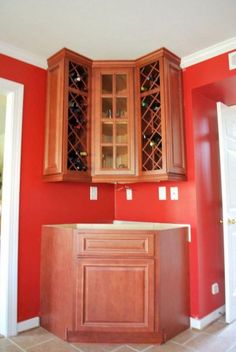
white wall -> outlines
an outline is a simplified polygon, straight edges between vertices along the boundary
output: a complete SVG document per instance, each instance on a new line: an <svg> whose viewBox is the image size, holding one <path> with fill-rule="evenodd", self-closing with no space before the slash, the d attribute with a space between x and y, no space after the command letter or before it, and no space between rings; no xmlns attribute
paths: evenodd
<svg viewBox="0 0 236 352"><path fill-rule="evenodd" d="M3 153L4 141L5 123L6 105L6 99L7 99L5 95L0 95L0 201L1 199L1 186L2 180L3 162Z"/></svg>

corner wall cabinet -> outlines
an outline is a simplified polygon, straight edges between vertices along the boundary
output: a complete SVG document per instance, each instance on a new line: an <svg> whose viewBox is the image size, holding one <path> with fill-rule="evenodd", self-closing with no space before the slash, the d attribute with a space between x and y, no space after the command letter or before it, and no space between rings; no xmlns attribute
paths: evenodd
<svg viewBox="0 0 236 352"><path fill-rule="evenodd" d="M91 177L90 126L90 114L91 100L90 96L91 78L91 61L66 49L63 49L48 60L47 95L46 129L45 140L44 179L48 181L91 181Z"/></svg>
<svg viewBox="0 0 236 352"><path fill-rule="evenodd" d="M138 86L137 97L138 102L139 142L140 164L139 174L142 180L175 180L182 179L185 175L184 130L183 126L182 95L181 70L179 66L180 61L175 55L164 49L160 49L159 51L141 58L137 62L137 78Z"/></svg>
<svg viewBox="0 0 236 352"><path fill-rule="evenodd" d="M41 306L40 311L41 325L48 330L67 341L89 342L158 343L164 342L189 327L188 247L187 238L187 228L177 228L162 230L123 230L103 229L90 228L81 230L69 225L57 226L43 226L42 241L41 272Z"/></svg>
<svg viewBox="0 0 236 352"><path fill-rule="evenodd" d="M179 58L166 49L160 49L135 61L93 61L69 50L63 49L49 59L46 133L44 179L49 181L122 182L148 182L166 180L178 180L185 179L185 166L184 135L182 101L182 80ZM92 132L92 139L90 135L90 123Z"/></svg>

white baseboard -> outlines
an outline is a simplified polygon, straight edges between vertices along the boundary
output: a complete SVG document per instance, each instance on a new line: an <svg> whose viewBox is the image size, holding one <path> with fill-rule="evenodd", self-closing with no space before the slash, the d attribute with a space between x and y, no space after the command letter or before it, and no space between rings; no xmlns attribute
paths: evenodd
<svg viewBox="0 0 236 352"><path fill-rule="evenodd" d="M198 329L200 330L204 328L208 325L216 320L225 313L225 306L221 306L221 307L212 312L208 315L201 319L191 318L190 319L190 327L193 328ZM34 317L36 318L29 319L18 323L17 326L17 332L21 332L35 328L40 326L40 321L39 317Z"/></svg>
<svg viewBox="0 0 236 352"><path fill-rule="evenodd" d="M17 326L17 332L20 332L32 329L33 328L39 327L40 325L40 321L39 317L34 317L36 318L29 319L18 323Z"/></svg>
<svg viewBox="0 0 236 352"><path fill-rule="evenodd" d="M225 306L222 306L203 318L201 319L190 318L190 327L193 328L198 329L200 330L204 328L208 325L216 320L225 313Z"/></svg>

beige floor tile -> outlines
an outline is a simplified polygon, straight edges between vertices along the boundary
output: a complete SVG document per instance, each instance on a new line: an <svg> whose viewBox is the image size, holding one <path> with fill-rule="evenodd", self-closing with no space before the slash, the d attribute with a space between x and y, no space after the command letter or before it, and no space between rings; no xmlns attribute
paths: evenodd
<svg viewBox="0 0 236 352"><path fill-rule="evenodd" d="M24 349L24 348L28 348L37 344L44 342L53 338L55 336L44 329L40 327L35 329L29 330L25 332L21 333L14 337L11 337L10 340L11 340L18 345Z"/></svg>
<svg viewBox="0 0 236 352"><path fill-rule="evenodd" d="M7 339L3 337L1 338L0 339L0 352L18 352L22 350L20 349L10 341Z"/></svg>
<svg viewBox="0 0 236 352"><path fill-rule="evenodd" d="M200 332L199 330L188 329L174 337L174 338L171 340L180 344L184 344L193 338L197 336Z"/></svg>
<svg viewBox="0 0 236 352"><path fill-rule="evenodd" d="M164 344L160 345L158 345L154 346L147 350L147 352L189 352L193 351L193 350L187 347L183 346L179 344L177 344L171 341L168 342Z"/></svg>
<svg viewBox="0 0 236 352"><path fill-rule="evenodd" d="M222 322L225 323L225 315L221 315L219 319L217 320Z"/></svg>
<svg viewBox="0 0 236 352"><path fill-rule="evenodd" d="M226 339L230 341L231 341L232 344L236 343L236 322L231 324L226 324L224 329L218 334L218 336Z"/></svg>
<svg viewBox="0 0 236 352"><path fill-rule="evenodd" d="M9 340L3 337L4 338L0 338L0 348L3 348L4 347L12 344Z"/></svg>
<svg viewBox="0 0 236 352"><path fill-rule="evenodd" d="M117 344L105 344L99 343L101 344L93 343L72 343L71 345L73 346L78 350L82 352L109 352L116 351L120 347L123 345Z"/></svg>
<svg viewBox="0 0 236 352"><path fill-rule="evenodd" d="M224 330L227 326L223 321L219 320L217 320L217 321L211 324L205 328L204 328L203 332L204 332L212 334L217 334L217 335L224 331Z"/></svg>
<svg viewBox="0 0 236 352"><path fill-rule="evenodd" d="M153 345L147 344L127 344L128 347L132 347L130 348L133 349L135 351L143 352L147 351L148 352L148 349Z"/></svg>
<svg viewBox="0 0 236 352"><path fill-rule="evenodd" d="M196 337L187 342L185 346L187 346L196 350L199 352L224 352L232 346L232 342L228 340L217 335L207 334L203 332Z"/></svg>
<svg viewBox="0 0 236 352"><path fill-rule="evenodd" d="M134 348L133 350L130 346L126 345L122 345L121 347L117 349L117 352L134 352Z"/></svg>
<svg viewBox="0 0 236 352"><path fill-rule="evenodd" d="M53 339L52 339L46 342L41 343L32 347L26 349L27 352L79 352L75 348L68 343L61 340L57 338Z"/></svg>
<svg viewBox="0 0 236 352"><path fill-rule="evenodd" d="M0 348L0 352L22 352L23 350L14 345L10 345L8 346L4 347L6 348Z"/></svg>
<svg viewBox="0 0 236 352"><path fill-rule="evenodd" d="M234 346L227 351L228 352L236 352L236 345Z"/></svg>

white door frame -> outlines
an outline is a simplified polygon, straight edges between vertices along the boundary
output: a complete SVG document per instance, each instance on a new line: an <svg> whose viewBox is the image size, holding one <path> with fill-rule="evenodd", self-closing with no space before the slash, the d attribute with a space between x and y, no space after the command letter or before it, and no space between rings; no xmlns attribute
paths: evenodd
<svg viewBox="0 0 236 352"><path fill-rule="evenodd" d="M18 243L19 221L19 205L20 183L21 147L22 125L23 97L24 85L0 78L0 94L6 95L7 99L5 131L4 146L2 204L1 227L0 269L0 334L7 336L17 335L17 296L18 292L17 288L18 284Z"/></svg>

